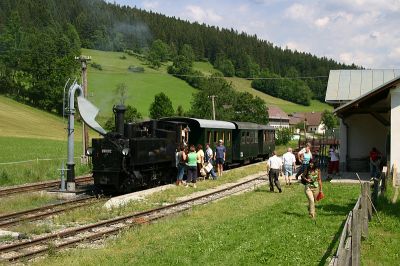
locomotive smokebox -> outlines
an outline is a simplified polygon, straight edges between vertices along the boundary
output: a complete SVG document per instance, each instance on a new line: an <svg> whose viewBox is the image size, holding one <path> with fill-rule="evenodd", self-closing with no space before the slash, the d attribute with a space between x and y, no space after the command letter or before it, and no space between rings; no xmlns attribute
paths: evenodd
<svg viewBox="0 0 400 266"><path fill-rule="evenodd" d="M116 132L117 132L123 136L124 136L124 114L126 110L126 106L120 104L113 107L113 111L115 115L115 124Z"/></svg>

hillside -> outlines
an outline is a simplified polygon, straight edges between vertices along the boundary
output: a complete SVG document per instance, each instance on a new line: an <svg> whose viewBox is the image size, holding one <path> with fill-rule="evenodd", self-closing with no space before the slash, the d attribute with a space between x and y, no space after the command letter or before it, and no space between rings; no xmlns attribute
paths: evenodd
<svg viewBox="0 0 400 266"><path fill-rule="evenodd" d="M288 113L299 112L308 112L315 111L332 110L333 108L329 105L321 102L317 100L312 100L310 106L301 105L294 103L278 98L271 96L260 91L256 90L251 87L251 80L235 77L226 77L226 81L227 80L232 83L232 86L237 90L243 92L248 92L255 96L258 96L266 102L267 106L271 105L275 105L279 107L283 110ZM195 62L194 69L198 70L207 75L212 73L219 72L208 62Z"/></svg>
<svg viewBox="0 0 400 266"><path fill-rule="evenodd" d="M67 135L66 129L66 123L59 117L26 105L22 104L11 99L0 95L0 137L10 137L33 138L38 138L56 140L65 140ZM80 136L81 132L80 126L78 123L75 133Z"/></svg>
<svg viewBox="0 0 400 266"><path fill-rule="evenodd" d="M189 110L192 93L196 91L185 82L166 73L166 66L162 66L158 71L148 67L136 57L127 55L121 52L107 52L95 50L82 49L82 54L91 56L93 61L101 65L103 70L99 70L90 66L88 68L88 87L89 95L93 96L89 98L100 110L100 116L110 116L112 113L112 107L117 101L114 91L118 83L126 83L128 90L128 97L125 103L133 106L139 110L144 117L148 117L150 104L154 101L154 95L163 92L171 99L175 110L181 104L184 110ZM144 73L133 73L128 70L128 66L141 66L145 69ZM121 55L126 55L126 59L120 59Z"/></svg>

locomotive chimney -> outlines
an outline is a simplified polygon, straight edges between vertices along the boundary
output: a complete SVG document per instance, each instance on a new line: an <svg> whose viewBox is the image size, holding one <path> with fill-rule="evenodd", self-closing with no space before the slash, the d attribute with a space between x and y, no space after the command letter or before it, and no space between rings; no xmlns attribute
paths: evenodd
<svg viewBox="0 0 400 266"><path fill-rule="evenodd" d="M115 124L116 132L117 132L123 136L124 136L124 114L126 110L126 106L120 104L113 107L113 111L115 115Z"/></svg>

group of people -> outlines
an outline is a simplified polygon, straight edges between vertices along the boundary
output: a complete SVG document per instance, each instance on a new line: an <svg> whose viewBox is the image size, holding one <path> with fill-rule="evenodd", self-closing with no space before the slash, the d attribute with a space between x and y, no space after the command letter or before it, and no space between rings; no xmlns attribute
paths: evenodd
<svg viewBox="0 0 400 266"><path fill-rule="evenodd" d="M311 218L315 218L315 202L319 193L322 193L322 185L321 172L317 164L312 160L313 156L311 150L311 144L307 143L305 147L298 152L298 159L301 164L299 169L295 176L297 180L301 175L301 182L304 186L304 190L309 204L309 214ZM269 159L267 164L269 169L269 179L270 191L274 193L274 184L281 194L282 192L282 188L279 181L279 175L283 172L285 179L287 185L291 185L291 178L296 168L296 158L290 147L287 151L282 157L283 158L278 157L275 151Z"/></svg>
<svg viewBox="0 0 400 266"><path fill-rule="evenodd" d="M202 176L206 178L212 177L213 179L217 179L217 175L214 170L214 162L216 163L217 169L218 177L221 177L223 173L223 166L225 161L226 155L226 149L223 144L223 140L219 140L218 144L215 149L215 151L212 150L209 143L206 144L205 153L203 150L203 146L200 144L198 144L196 149L194 145L189 145L189 149L186 144L181 146L176 159L178 171L176 183L177 186L183 185L183 178L186 170L187 176L185 187L191 186L196 188L196 184L198 177Z"/></svg>

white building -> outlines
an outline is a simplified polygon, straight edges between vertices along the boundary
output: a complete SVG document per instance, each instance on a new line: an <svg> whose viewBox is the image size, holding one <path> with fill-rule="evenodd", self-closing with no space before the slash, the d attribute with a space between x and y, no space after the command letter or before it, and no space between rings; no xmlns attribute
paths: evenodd
<svg viewBox="0 0 400 266"><path fill-rule="evenodd" d="M341 150L340 162L343 170L354 171L369 171L369 153L373 146L380 150L389 164L387 164L391 169L395 164L397 168L397 177L400 182L400 70L337 70L330 72L326 97L326 101L338 105L334 111L340 118L340 138Z"/></svg>
<svg viewBox="0 0 400 266"><path fill-rule="evenodd" d="M283 110L276 106L269 106L268 109L269 121L268 125L269 125L275 128L289 128L289 117Z"/></svg>

